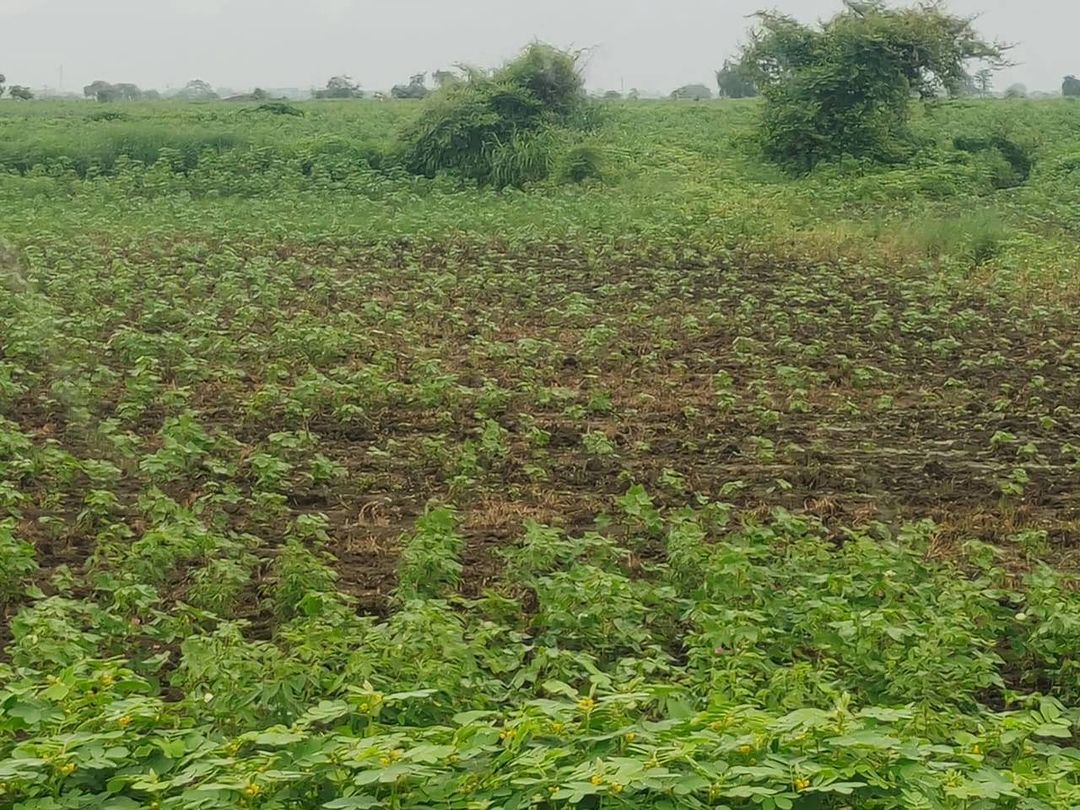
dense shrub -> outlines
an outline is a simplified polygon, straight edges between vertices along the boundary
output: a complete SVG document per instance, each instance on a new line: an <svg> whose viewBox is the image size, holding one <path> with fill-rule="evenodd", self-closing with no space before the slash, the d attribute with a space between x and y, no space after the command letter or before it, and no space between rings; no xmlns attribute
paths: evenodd
<svg viewBox="0 0 1080 810"><path fill-rule="evenodd" d="M559 178L568 182L580 183L588 179L602 179L604 174L603 167L603 155L599 148L592 144L585 143L577 145L569 149L561 156Z"/></svg>
<svg viewBox="0 0 1080 810"><path fill-rule="evenodd" d="M555 139L549 131L569 124L584 103L585 96L577 56L541 43L533 43L516 59L494 73L472 70L465 81L447 84L427 100L422 115L403 132L403 163L410 172L431 177L440 172L450 172L478 183L498 187L517 186L546 177L553 166Z"/></svg>
<svg viewBox="0 0 1080 810"><path fill-rule="evenodd" d="M1011 188L1024 184L1030 176L1034 165L1034 160L1027 148L1002 135L996 135L989 137L974 137L960 136L954 139L954 146L957 150L974 154L989 151L997 151L1002 159L1002 169L994 174L993 187L1000 189Z"/></svg>

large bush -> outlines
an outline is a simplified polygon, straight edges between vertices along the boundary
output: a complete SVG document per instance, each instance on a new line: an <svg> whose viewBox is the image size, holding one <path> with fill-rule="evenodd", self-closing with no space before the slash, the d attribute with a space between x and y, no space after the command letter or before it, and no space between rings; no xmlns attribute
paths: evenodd
<svg viewBox="0 0 1080 810"><path fill-rule="evenodd" d="M887 161L903 157L912 97L926 99L959 92L968 80L967 64L977 59L1000 64L1003 48L985 41L974 31L972 19L950 15L937 4L894 10L877 3L849 3L846 11L817 27L806 26L787 16L764 12L743 57L743 65L765 98L762 126L762 142L768 158L796 170L808 170L821 161L846 157Z"/></svg>
<svg viewBox="0 0 1080 810"><path fill-rule="evenodd" d="M495 72L472 70L465 81L448 83L426 100L422 115L405 130L403 162L408 171L430 177L440 172L454 173L478 183L502 188L545 178L554 164L554 130L572 123L586 99L577 55L540 43L532 43L517 58Z"/></svg>

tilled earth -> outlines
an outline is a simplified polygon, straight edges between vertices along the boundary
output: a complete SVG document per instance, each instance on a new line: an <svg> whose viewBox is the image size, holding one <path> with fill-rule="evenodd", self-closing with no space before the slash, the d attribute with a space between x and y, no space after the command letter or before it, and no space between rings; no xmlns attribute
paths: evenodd
<svg viewBox="0 0 1080 810"><path fill-rule="evenodd" d="M25 291L2 305L6 334L0 347L0 412L6 420L0 451L0 505L35 546L43 588L63 565L78 573L124 567L170 502L217 537L240 538L255 562L238 615L268 626L257 601L268 566L298 515L323 515L341 586L369 613L387 610L401 538L432 501L456 505L466 537L462 593L475 596L500 576L499 546L514 543L528 519L585 532L636 483L664 508L706 499L734 504L747 520L777 508L814 514L837 534L868 525L894 530L906 522L932 518L941 555L970 538L996 543L1008 564L1021 568L1035 555L1072 569L1080 559L1080 338L1075 305L1033 299L922 268L885 268L748 254L561 245L278 245L133 243L96 245L77 274L48 244L38 247ZM190 553L161 573L166 592L183 601L204 559Z"/></svg>

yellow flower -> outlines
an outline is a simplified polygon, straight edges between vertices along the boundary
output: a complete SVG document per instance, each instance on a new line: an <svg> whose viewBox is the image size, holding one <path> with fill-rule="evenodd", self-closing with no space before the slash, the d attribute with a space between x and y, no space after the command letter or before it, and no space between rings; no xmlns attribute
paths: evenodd
<svg viewBox="0 0 1080 810"><path fill-rule="evenodd" d="M589 713L593 711L596 705L595 701L589 696L578 701L577 706L582 712Z"/></svg>
<svg viewBox="0 0 1080 810"><path fill-rule="evenodd" d="M100 684L104 687L108 687L112 686L115 682L114 676L107 674L103 674L99 679Z"/></svg>
<svg viewBox="0 0 1080 810"><path fill-rule="evenodd" d="M513 740L516 735L515 729L511 728L504 728L500 733L500 739L508 742Z"/></svg>
<svg viewBox="0 0 1080 810"><path fill-rule="evenodd" d="M368 703L362 703L359 708L362 713L367 713L370 711L370 707Z"/></svg>
<svg viewBox="0 0 1080 810"><path fill-rule="evenodd" d="M118 719L118 724L123 728L127 727L132 723L132 719L129 715L125 715Z"/></svg>
<svg viewBox="0 0 1080 810"><path fill-rule="evenodd" d="M624 790L623 785L616 783L612 783L610 787L610 791L614 794L618 795Z"/></svg>
<svg viewBox="0 0 1080 810"><path fill-rule="evenodd" d="M738 747L737 750L740 753L747 754L753 752L753 747L748 744L743 744Z"/></svg>
<svg viewBox="0 0 1080 810"><path fill-rule="evenodd" d="M561 722L552 722L550 725L550 731L555 734L561 734L565 729L565 724Z"/></svg>
<svg viewBox="0 0 1080 810"><path fill-rule="evenodd" d="M982 749L980 745L976 744L973 745L971 750L974 755L982 755Z"/></svg>
<svg viewBox="0 0 1080 810"><path fill-rule="evenodd" d="M632 743L638 738L635 732L627 732L624 738L627 743Z"/></svg>
<svg viewBox="0 0 1080 810"><path fill-rule="evenodd" d="M551 785L547 787L550 794L554 794L558 792L559 788L555 785Z"/></svg>
<svg viewBox="0 0 1080 810"><path fill-rule="evenodd" d="M77 766L72 762L68 762L59 768L59 772L64 776L68 776L75 772Z"/></svg>
<svg viewBox="0 0 1080 810"><path fill-rule="evenodd" d="M255 783L251 783L245 788L244 792L248 797L253 798L259 795L262 791L261 786Z"/></svg>
<svg viewBox="0 0 1080 810"><path fill-rule="evenodd" d="M596 774L591 777L591 784L598 786L604 784L604 777L600 774Z"/></svg>
<svg viewBox="0 0 1080 810"><path fill-rule="evenodd" d="M794 786L797 791L801 792L807 790L811 786L811 782L809 779L802 777L797 777L794 781Z"/></svg>

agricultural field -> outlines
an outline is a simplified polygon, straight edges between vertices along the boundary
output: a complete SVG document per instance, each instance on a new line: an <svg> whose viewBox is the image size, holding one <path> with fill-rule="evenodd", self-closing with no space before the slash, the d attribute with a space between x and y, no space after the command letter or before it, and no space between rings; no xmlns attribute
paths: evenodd
<svg viewBox="0 0 1080 810"><path fill-rule="evenodd" d="M295 116L230 104L0 104L0 614L0 806L24 810L225 808L798 808L1053 809L1080 807L1080 103L993 100L930 104L914 120L920 157L898 166L830 165L794 178L761 161L752 140L758 102L617 102L597 107L588 143L603 159L601 175L576 184L557 178L503 191L406 173L384 156L417 104L310 102ZM1002 149L964 146L991 134L1023 146L1031 165L1017 166Z"/></svg>

